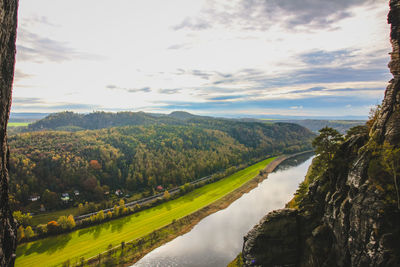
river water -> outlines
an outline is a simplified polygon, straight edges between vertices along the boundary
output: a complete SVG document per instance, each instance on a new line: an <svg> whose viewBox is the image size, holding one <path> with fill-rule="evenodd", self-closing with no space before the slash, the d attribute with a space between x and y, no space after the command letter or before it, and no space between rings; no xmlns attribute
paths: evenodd
<svg viewBox="0 0 400 267"><path fill-rule="evenodd" d="M291 199L299 184L304 178L312 159L313 154L309 154L290 159L285 161L272 173L254 189L237 200L225 209L210 215L202 220L189 232L179 237L152 251L135 264L134 266L144 267L153 266L189 266L198 267L203 266L224 267L235 258L242 248L243 240L243 236L269 212L276 209L283 208L286 203Z"/></svg>

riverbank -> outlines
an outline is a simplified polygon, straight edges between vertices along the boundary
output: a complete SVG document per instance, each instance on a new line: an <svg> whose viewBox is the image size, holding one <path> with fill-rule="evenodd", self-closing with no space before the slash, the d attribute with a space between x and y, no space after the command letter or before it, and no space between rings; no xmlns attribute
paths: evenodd
<svg viewBox="0 0 400 267"><path fill-rule="evenodd" d="M122 251L120 246L105 254L106 258L100 258L101 263L107 262L114 265L129 266L135 263L152 250L170 241L175 238L188 232L204 218L216 212L226 208L233 202L256 187L257 187L260 182L267 178L268 174L275 170L282 162L288 159L304 153L300 153L294 155L282 156L269 163L258 175L239 188L230 193L224 197L198 211L187 216L163 228L158 230L154 233L129 244L125 244L124 251ZM92 259L91 264L95 265L99 264L99 256Z"/></svg>

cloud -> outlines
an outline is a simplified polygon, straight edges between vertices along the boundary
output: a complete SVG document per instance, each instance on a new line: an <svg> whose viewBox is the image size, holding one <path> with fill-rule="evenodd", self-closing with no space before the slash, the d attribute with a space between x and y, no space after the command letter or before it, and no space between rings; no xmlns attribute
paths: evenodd
<svg viewBox="0 0 400 267"><path fill-rule="evenodd" d="M203 8L198 17L187 17L180 23L173 27L174 30L184 30L201 31L215 26L222 25L229 27L236 27L242 30L259 30L263 31L274 25L279 24L288 29L293 30L299 26L303 27L325 29L332 28L332 23L351 16L349 9L355 6L368 5L377 2L373 0L300 0L293 1L287 0L242 0L226 2L219 2L214 0L208 2Z"/></svg>
<svg viewBox="0 0 400 267"><path fill-rule="evenodd" d="M21 105L28 104L43 104L48 103L43 99L39 98L27 97L13 97L12 100L13 105L17 104Z"/></svg>
<svg viewBox="0 0 400 267"><path fill-rule="evenodd" d="M115 90L122 90L131 93L144 92L146 93L151 92L151 88L150 87L134 88L125 88L117 86L113 84L110 84L106 86L106 89Z"/></svg>
<svg viewBox="0 0 400 267"><path fill-rule="evenodd" d="M297 90L288 92L291 94L304 93L315 92L322 91L327 88L326 87L322 87L321 86L317 87L314 87L302 90Z"/></svg>
<svg viewBox="0 0 400 267"><path fill-rule="evenodd" d="M299 106L291 106L290 109L294 110L303 109L303 106L301 105Z"/></svg>
<svg viewBox="0 0 400 267"><path fill-rule="evenodd" d="M191 45L185 44L175 44L170 46L166 49L171 50L176 50L185 49L189 47Z"/></svg>
<svg viewBox="0 0 400 267"><path fill-rule="evenodd" d="M211 26L210 22L207 21L203 19L197 18L192 18L186 17L182 22L177 25L173 26L173 30L178 31L176 30L188 29L196 31L209 29Z"/></svg>
<svg viewBox="0 0 400 267"><path fill-rule="evenodd" d="M80 110L87 111L94 110L100 108L100 106L96 105L80 103L58 102L50 102L47 100L42 98L28 97L13 97L12 102L12 111L23 110L49 111L56 112L54 111L71 110Z"/></svg>
<svg viewBox="0 0 400 267"><path fill-rule="evenodd" d="M146 93L151 92L151 88L149 87L142 87L144 88L134 89L127 89L128 92L133 93L140 92L144 92Z"/></svg>
<svg viewBox="0 0 400 267"><path fill-rule="evenodd" d="M16 82L29 78L30 78L34 75L27 74L23 72L19 69L15 69L14 76L14 81Z"/></svg>
<svg viewBox="0 0 400 267"><path fill-rule="evenodd" d="M330 51L324 51L320 50L306 53L302 54L299 56L301 61L307 64L314 65L323 65L332 64L336 61L337 62L342 62L345 60L349 60L355 56L353 55L352 54L353 50L349 50L343 49L344 50Z"/></svg>
<svg viewBox="0 0 400 267"><path fill-rule="evenodd" d="M354 108L361 109L375 104L376 100L375 98L366 96L362 97L358 96L314 96L297 99L273 99L249 100L249 99L237 101L217 101L191 102L167 101L157 107L167 111L172 110L184 110L196 112L202 112L206 111L209 113L226 112L234 114L241 110L266 110L284 110L292 112L295 114L300 110L316 114L315 111L322 114L332 112L333 114L343 112L343 106L350 105Z"/></svg>
<svg viewBox="0 0 400 267"><path fill-rule="evenodd" d="M157 91L161 94L167 94L167 95L180 93L181 89L174 88L176 89L160 89Z"/></svg>
<svg viewBox="0 0 400 267"><path fill-rule="evenodd" d="M80 52L71 47L69 47L67 43L58 41L45 37L39 35L28 31L23 28L18 30L17 49L17 61L32 61L36 62L41 63L46 60L59 63L65 61L76 59L93 60L100 60L104 57L92 54Z"/></svg>
<svg viewBox="0 0 400 267"><path fill-rule="evenodd" d="M211 97L207 99L210 100L217 101L230 100L239 99L244 97L246 96L240 95L231 95L229 96L225 96Z"/></svg>

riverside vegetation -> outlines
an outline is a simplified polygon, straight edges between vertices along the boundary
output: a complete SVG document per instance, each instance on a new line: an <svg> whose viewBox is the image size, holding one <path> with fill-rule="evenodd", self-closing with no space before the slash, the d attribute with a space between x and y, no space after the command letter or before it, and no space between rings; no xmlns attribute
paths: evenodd
<svg viewBox="0 0 400 267"><path fill-rule="evenodd" d="M274 159L270 158L235 173L228 177L214 183L206 185L178 198L149 209L118 219L95 226L59 235L20 245L17 250L17 256L16 265L21 266L34 266L38 264L53 265L65 263L78 265L90 258L96 256L105 261L110 261L116 264L131 260L137 254L141 255L143 251L154 245L162 239L168 238L175 232L180 231L191 219L181 219L200 210L227 195L252 179ZM158 229L157 233L150 234Z"/></svg>

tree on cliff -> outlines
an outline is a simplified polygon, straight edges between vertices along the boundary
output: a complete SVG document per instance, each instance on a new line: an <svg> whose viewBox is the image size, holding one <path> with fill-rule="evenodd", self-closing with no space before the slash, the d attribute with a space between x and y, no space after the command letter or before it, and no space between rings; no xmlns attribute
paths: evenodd
<svg viewBox="0 0 400 267"><path fill-rule="evenodd" d="M15 259L16 239L16 227L9 205L8 189L9 177L8 173L9 165L9 152L7 142L7 126L11 104L11 94L14 75L14 71L16 47L15 45L16 39L17 17L18 0L0 0L0 89L0 164L0 252L0 266L14 266Z"/></svg>
<svg viewBox="0 0 400 267"><path fill-rule="evenodd" d="M313 140L312 145L315 149L316 154L317 154L322 161L322 162L326 163L332 160L333 156L338 149L340 144L342 143L344 139L342 135L336 130L332 128L328 127L325 127L320 130L319 131L320 135Z"/></svg>

